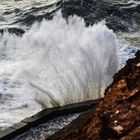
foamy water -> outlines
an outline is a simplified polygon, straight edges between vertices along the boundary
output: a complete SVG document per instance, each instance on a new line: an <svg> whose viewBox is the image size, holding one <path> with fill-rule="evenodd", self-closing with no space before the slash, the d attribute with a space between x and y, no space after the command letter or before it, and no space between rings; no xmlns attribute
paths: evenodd
<svg viewBox="0 0 140 140"><path fill-rule="evenodd" d="M80 18L76 16L69 18L68 23L62 18L60 13L58 13L53 20L47 21L45 20L40 23L34 24L29 31L27 31L21 38L5 32L1 37L0 46L0 56L1 58L0 63L1 67L0 69L1 91L3 95L13 95L8 101L8 96L7 97L0 107L1 114L1 126L19 121L25 117L37 112L41 109L40 103L47 107L51 107L61 105L87 100L99 98L103 95L104 90L107 85L111 83L113 74L117 71L117 67L118 63L117 56L115 38L115 34L102 23L89 27L85 27L84 21Z"/></svg>

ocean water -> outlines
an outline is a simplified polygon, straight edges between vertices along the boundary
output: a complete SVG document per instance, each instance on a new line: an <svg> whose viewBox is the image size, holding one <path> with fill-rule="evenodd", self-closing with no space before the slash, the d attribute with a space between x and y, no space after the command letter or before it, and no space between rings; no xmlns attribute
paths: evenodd
<svg viewBox="0 0 140 140"><path fill-rule="evenodd" d="M124 0L125 1L97 0L71 0L67 1L47 0L1 0L0 3L0 129L4 129L18 122L26 117L28 117L42 110L42 106L47 108L57 106L62 106L66 104L99 98L103 96L105 88L112 82L113 76L117 71L125 65L126 60L133 57L135 52L139 49L140 39L139 40L140 6L140 1Z"/></svg>

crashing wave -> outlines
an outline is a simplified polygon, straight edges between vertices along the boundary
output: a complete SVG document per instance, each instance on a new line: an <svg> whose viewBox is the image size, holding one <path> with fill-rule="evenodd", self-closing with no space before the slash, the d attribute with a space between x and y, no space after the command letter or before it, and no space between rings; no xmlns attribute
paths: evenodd
<svg viewBox="0 0 140 140"><path fill-rule="evenodd" d="M57 13L52 20L47 21L45 20L40 23L36 23L32 26L30 30L25 33L22 37L18 37L14 35L10 35L9 33L5 33L2 37L0 44L3 55L7 61L14 61L17 65L9 80L12 82L17 83L27 89L32 89L32 94L36 93L36 99L44 105L48 107L67 104L75 102L79 102L85 100L89 100L99 98L103 96L103 92L107 85L111 83L112 77L117 70L118 63L116 50L115 35L112 30L110 30L102 23L95 24L94 26L85 27L84 21L80 18L76 16L70 17L67 21L63 19L60 13Z"/></svg>

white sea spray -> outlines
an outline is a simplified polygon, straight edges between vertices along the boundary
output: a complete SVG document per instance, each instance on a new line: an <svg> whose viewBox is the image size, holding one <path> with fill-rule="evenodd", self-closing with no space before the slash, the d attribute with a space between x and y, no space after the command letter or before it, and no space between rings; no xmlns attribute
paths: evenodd
<svg viewBox="0 0 140 140"><path fill-rule="evenodd" d="M17 83L23 88L29 89L35 97L39 102L47 107L61 105L88 100L96 99L102 97L105 89L112 81L112 76L116 73L118 64L116 48L116 39L115 35L112 30L109 30L103 23L99 23L92 26L86 27L84 21L80 18L76 16L70 17L67 22L60 13L57 13L52 20L47 21L45 20L40 23L36 23L32 26L30 30L25 33L22 37L19 37L5 33L2 38L0 43L1 47L1 52L4 58L8 61L14 61L16 65L10 77L10 82Z"/></svg>

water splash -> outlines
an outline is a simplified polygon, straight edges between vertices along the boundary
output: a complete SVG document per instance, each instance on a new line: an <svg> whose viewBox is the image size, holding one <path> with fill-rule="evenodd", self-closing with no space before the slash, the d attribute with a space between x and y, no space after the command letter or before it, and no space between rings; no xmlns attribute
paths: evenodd
<svg viewBox="0 0 140 140"><path fill-rule="evenodd" d="M34 24L29 31L28 31L21 37L19 37L5 33L1 38L0 47L1 45L1 57L6 60L16 63L16 66L10 78L10 82L15 83L19 85L23 88L29 89L32 93L31 94L36 93L36 99L44 105L48 107L67 104L75 102L79 102L85 100L89 100L98 98L102 96L105 89L107 85L111 83L113 74L117 71L117 67L118 63L117 59L115 39L115 34L110 30L102 23L99 23L93 26L85 27L84 21L80 18L76 16L70 17L67 21L63 19L59 12L52 20L48 21L44 20L43 22Z"/></svg>

